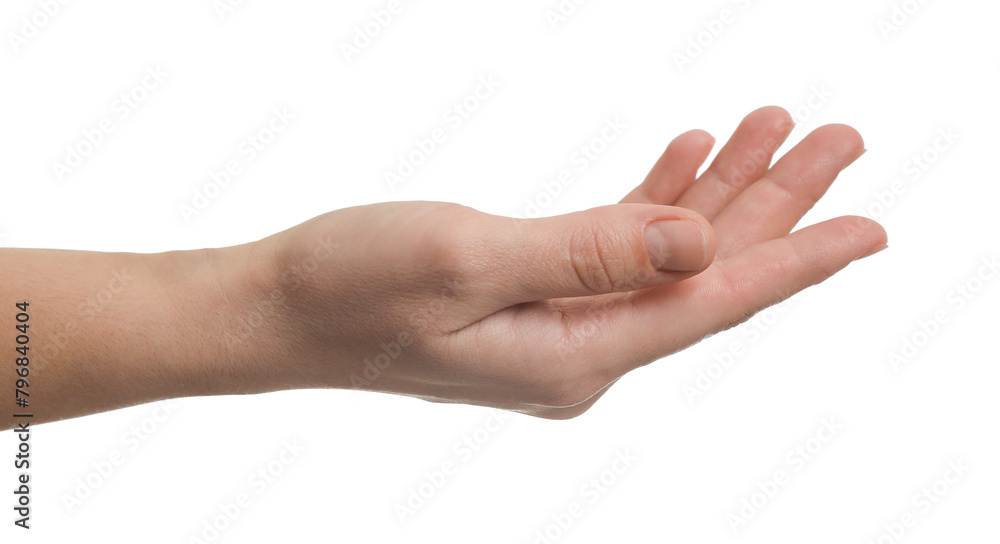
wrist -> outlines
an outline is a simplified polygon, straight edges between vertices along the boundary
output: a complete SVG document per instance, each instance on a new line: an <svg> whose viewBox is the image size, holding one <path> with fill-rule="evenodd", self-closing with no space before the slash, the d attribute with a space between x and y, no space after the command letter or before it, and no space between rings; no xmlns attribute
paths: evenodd
<svg viewBox="0 0 1000 544"><path fill-rule="evenodd" d="M284 340L288 333L277 261L270 245L264 241L230 247L171 252L149 255L149 265L158 276L165 325L163 333L175 348L170 356L178 390L174 396L194 396L259 393L297 387L300 381L286 355Z"/></svg>

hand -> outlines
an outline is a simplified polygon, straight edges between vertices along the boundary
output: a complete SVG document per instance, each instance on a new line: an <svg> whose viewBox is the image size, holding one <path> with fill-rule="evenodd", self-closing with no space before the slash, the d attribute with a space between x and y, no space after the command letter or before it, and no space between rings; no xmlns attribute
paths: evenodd
<svg viewBox="0 0 1000 544"><path fill-rule="evenodd" d="M367 389L408 395L429 400L494 406L547 418L571 418L584 412L622 375L744 321L758 311L826 279L855 260L885 248L886 234L877 223L860 217L840 217L788 234L842 171L864 152L863 141L854 129L839 124L818 128L771 167L772 156L794 126L788 113L774 106L750 113L702 176L695 175L715 144L704 131L690 131L673 140L645 180L619 204L551 218L516 220L494 216L453 204L413 202L379 204L331 212L261 242L277 255L282 303L280 316L289 367L298 369L299 386Z"/></svg>

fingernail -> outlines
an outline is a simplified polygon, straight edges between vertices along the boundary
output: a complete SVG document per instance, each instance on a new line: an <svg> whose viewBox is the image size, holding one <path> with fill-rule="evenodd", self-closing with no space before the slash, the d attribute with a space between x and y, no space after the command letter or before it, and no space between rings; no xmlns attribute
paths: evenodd
<svg viewBox="0 0 1000 544"><path fill-rule="evenodd" d="M693 221L676 219L653 222L648 225L645 232L646 247L652 264L658 269L664 271L690 271L699 270L705 265L707 258L707 238L699 225Z"/></svg>
<svg viewBox="0 0 1000 544"><path fill-rule="evenodd" d="M870 249L869 251L856 259L856 260L860 260L866 258L882 251L888 248L888 244L879 244Z"/></svg>

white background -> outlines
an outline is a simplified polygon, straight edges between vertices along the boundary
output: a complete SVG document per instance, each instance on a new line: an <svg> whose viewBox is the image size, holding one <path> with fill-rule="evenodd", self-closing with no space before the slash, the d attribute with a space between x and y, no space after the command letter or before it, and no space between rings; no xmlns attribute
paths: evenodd
<svg viewBox="0 0 1000 544"><path fill-rule="evenodd" d="M891 20L893 0L676 2L590 0L553 28L545 14L558 2L408 1L370 44L348 61L342 49L387 1L246 2L221 16L212 2L70 2L49 18L34 0L7 0L0 9L0 243L6 246L151 251L225 245L257 239L334 208L389 200L448 200L504 215L525 215L526 199L541 200L548 215L615 202L639 182L673 135L703 127L724 142L746 112L773 103L792 110L799 123L786 147L825 123L849 123L863 133L869 152L843 175L802 224L859 212L879 219L889 232L890 248L752 321L627 376L583 417L562 423L512 415L486 431L490 411L356 392L312 391L175 401L167 418L150 405L38 427L33 434L33 527L30 533L13 527L14 435L0 436L0 542L192 542L241 491L252 503L211 542L537 542L547 528L556 542L897 542L986 541L997 532L1000 443L997 439L999 286L979 278L981 258L998 257L997 101L1000 85L996 1L928 0L886 39L879 22ZM392 192L383 177L421 139L442 126L448 140ZM242 172L190 222L178 211L229 160L240 160ZM252 162L237 149L269 122L274 108L287 108L296 118ZM114 127L71 174L58 177L52 167L106 117ZM628 128L583 172L571 156L618 116ZM443 120L449 109L475 91L481 76L502 84L458 129ZM449 460L458 470L402 523L396 510ZM683 70L675 57L727 8L734 17ZM972 467L927 508L912 498L944 476L951 461ZM616 451L637 459L602 494L583 487L615 466ZM888 360L914 334L922 348L896 372ZM545 184L569 167L576 176L554 199L545 199ZM753 496L778 469L790 475L771 497ZM247 478L267 466L282 473L261 492ZM736 532L730 526L744 499L762 504ZM287 466L277 463L285 441L297 441L305 450ZM549 527L576 501L583 511L566 530ZM124 120L117 100L123 92L145 96ZM928 336L921 336L921 324L942 309L949 320ZM898 539L883 533L908 512L915 522ZM454 448L467 435L486 442L468 458ZM705 393L689 400L684 387L697 385L700 372L713 377ZM829 417L840 427L826 443L813 439ZM28 39L10 41L25 31L24 17L45 23ZM961 284L979 291L959 307L954 290ZM117 451L124 459L105 477L97 472ZM926 152L932 164L914 172L912 157ZM157 66L163 81L135 90ZM131 427L145 425L144 442L128 439ZM958 134L957 142L940 146L939 130ZM743 351L720 371L734 342ZM88 496L70 509L66 497ZM807 462L795 448L813 449Z"/></svg>

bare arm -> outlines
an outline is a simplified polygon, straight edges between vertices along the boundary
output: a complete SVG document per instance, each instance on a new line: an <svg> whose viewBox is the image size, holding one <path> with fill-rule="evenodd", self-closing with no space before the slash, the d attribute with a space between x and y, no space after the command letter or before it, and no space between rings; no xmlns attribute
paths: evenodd
<svg viewBox="0 0 1000 544"><path fill-rule="evenodd" d="M34 424L72 417L173 397L261 391L265 383L276 387L280 382L265 375L278 359L265 353L270 344L248 335L236 341L234 317L244 313L270 276L267 267L274 259L260 259L250 250L267 244L261 241L256 244L222 249L146 254L34 249L0 249L0 341L6 361L1 377L4 428L14 427L13 413L31 413ZM27 380L20 383L27 406L18 406L17 379Z"/></svg>
<svg viewBox="0 0 1000 544"><path fill-rule="evenodd" d="M263 240L229 248L147 255L46 250L0 251L0 346L11 362L17 354L17 302L28 302L30 375L25 378L34 422L52 421L171 397L262 392L292 388L353 388L408 395L432 401L488 405L549 418L569 418L585 412L620 376L738 323L766 307L825 280L854 261L886 248L886 233L877 223L860 217L839 217L792 232L799 220L864 150L860 135L849 127L834 124L814 131L772 166L772 156L792 129L790 117L780 108L764 108L749 115L703 174L696 175L715 141L699 130L675 138L643 183L618 204L550 218L515 221L452 204L421 202L386 203L334 211ZM7 364L0 380L5 418L15 410L16 366Z"/></svg>

